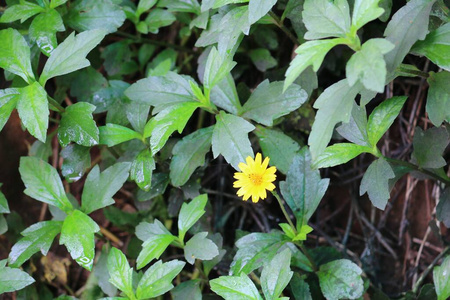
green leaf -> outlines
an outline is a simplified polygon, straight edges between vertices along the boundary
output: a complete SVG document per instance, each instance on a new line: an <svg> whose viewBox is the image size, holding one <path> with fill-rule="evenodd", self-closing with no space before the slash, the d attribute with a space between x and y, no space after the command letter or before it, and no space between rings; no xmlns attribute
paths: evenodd
<svg viewBox="0 0 450 300"><path fill-rule="evenodd" d="M241 272L240 276L222 276L218 278L214 279L210 281L211 290L222 297L227 300L239 299L244 300L263 300L253 282L249 279L247 275Z"/></svg>
<svg viewBox="0 0 450 300"><path fill-rule="evenodd" d="M362 45L361 49L352 55L346 66L346 73L349 85L353 86L359 79L367 89L380 93L383 92L386 80L386 64L383 55L389 52L394 48L395 45L384 39L375 38L369 40Z"/></svg>
<svg viewBox="0 0 450 300"><path fill-rule="evenodd" d="M139 223L139 224L136 228L136 236L141 240L145 242L147 240L151 238L156 235L171 235L170 231L168 231L166 227L157 219L155 219L153 223L143 222Z"/></svg>
<svg viewBox="0 0 450 300"><path fill-rule="evenodd" d="M433 268L433 280L435 285L436 293L438 296L438 300L444 300L449 298L450 296L450 283L449 279L450 265L450 256L447 255L442 262L440 266L437 266Z"/></svg>
<svg viewBox="0 0 450 300"><path fill-rule="evenodd" d="M353 7L352 20L352 25L356 30L356 31L371 21L381 16L384 12L383 8L378 7L379 0L356 0Z"/></svg>
<svg viewBox="0 0 450 300"><path fill-rule="evenodd" d="M68 36L51 54L45 65L39 81L43 87L48 79L73 72L79 69L89 66L90 62L86 58L87 54L98 45L107 33L105 30L97 29L93 30L85 31L76 35L73 33Z"/></svg>
<svg viewBox="0 0 450 300"><path fill-rule="evenodd" d="M285 288L289 283L294 273L290 269L291 257L291 253L289 249L285 249L274 257L269 264L265 265L261 274L261 284L264 295L266 300L276 300L281 294Z"/></svg>
<svg viewBox="0 0 450 300"><path fill-rule="evenodd" d="M345 259L339 259L320 266L320 270L317 273L322 292L325 297L330 300L336 300L344 298L355 299L361 297L364 291L363 281L361 277L362 270L355 264L349 260Z"/></svg>
<svg viewBox="0 0 450 300"><path fill-rule="evenodd" d="M179 239L183 241L186 233L201 217L205 212L205 207L208 199L206 194L202 194L194 198L191 202L187 203L183 203L182 207L181 207L178 219Z"/></svg>
<svg viewBox="0 0 450 300"><path fill-rule="evenodd" d="M56 31L64 31L65 29L61 16L55 9L51 9L46 12L42 13L35 17L30 25L29 31L29 35L32 41L36 43L37 45L45 55L49 56L53 50L57 47Z"/></svg>
<svg viewBox="0 0 450 300"><path fill-rule="evenodd" d="M346 79L344 79L328 87L319 97L314 104L314 108L319 109L316 115L312 130L308 140L312 157L314 160L324 151L331 138L335 125L340 122L346 123L350 121L350 116L353 106L354 100L359 91L358 85L350 87Z"/></svg>
<svg viewBox="0 0 450 300"><path fill-rule="evenodd" d="M88 270L91 271L93 264L93 260L95 256L95 245L94 234L100 230L100 229L96 222L92 220L89 216L79 210L75 210L66 217L62 226L60 240L60 245L65 245L71 256L79 265Z"/></svg>
<svg viewBox="0 0 450 300"><path fill-rule="evenodd" d="M349 6L346 0L337 0L333 1L325 0L306 0L303 7L304 9L302 15L304 24L308 30L305 35L305 39L319 39L327 37L346 37L346 34L350 32L350 17Z"/></svg>
<svg viewBox="0 0 450 300"><path fill-rule="evenodd" d="M138 81L132 85L125 91L125 95L132 100L155 106L157 112L162 110L172 105L185 102L194 101L194 96L190 87L189 80L194 80L189 77L176 74L177 73L169 72L164 76L152 76Z"/></svg>
<svg viewBox="0 0 450 300"><path fill-rule="evenodd" d="M151 135L150 140L151 151L155 154L164 146L171 135L175 131L181 133L194 112L201 104L198 102L187 102L183 103L175 104L158 113L159 114L150 120L145 127L144 132L144 137L147 137Z"/></svg>
<svg viewBox="0 0 450 300"><path fill-rule="evenodd" d="M259 49L250 50L249 55L253 63L259 71L264 72L278 65L278 64L277 60L273 57L272 56L269 50L264 48L257 48Z"/></svg>
<svg viewBox="0 0 450 300"><path fill-rule="evenodd" d="M105 144L111 147L124 142L134 139L142 140L142 135L139 133L129 128L119 125L108 123L107 122L106 126L99 127L99 140L100 144Z"/></svg>
<svg viewBox="0 0 450 300"><path fill-rule="evenodd" d="M108 255L107 267L110 277L109 281L116 287L127 295L130 299L134 299L135 297L133 289L133 269L129 265L126 257L119 249L112 247Z"/></svg>
<svg viewBox="0 0 450 300"><path fill-rule="evenodd" d="M258 127L255 133L258 137L260 146L265 157L270 157L270 165L276 166L278 170L285 174L288 172L290 166L295 155L300 149L300 145L295 141L291 138L283 133L282 131L270 129L262 127Z"/></svg>
<svg viewBox="0 0 450 300"><path fill-rule="evenodd" d="M231 74L227 74L224 79L212 88L210 95L210 100L217 106L224 109L229 112L233 114L237 115L242 107L240 103L235 84L234 80Z"/></svg>
<svg viewBox="0 0 450 300"><path fill-rule="evenodd" d="M152 172L155 168L155 162L153 157L149 149L143 149L134 160L131 166L130 175L130 179L135 181L138 186L143 190L148 191L151 186L152 176Z"/></svg>
<svg viewBox="0 0 450 300"><path fill-rule="evenodd" d="M137 287L136 294L138 299L144 299L153 298L163 294L173 288L172 281L181 271L186 263L177 260L173 260L162 264L162 261L158 261L149 268L139 282Z"/></svg>
<svg viewBox="0 0 450 300"><path fill-rule="evenodd" d="M2 235L8 231L8 224L6 219L3 214L0 214L0 235Z"/></svg>
<svg viewBox="0 0 450 300"><path fill-rule="evenodd" d="M108 262L108 257L112 250L110 246L105 244L102 248L102 250L93 270L93 275L96 279L98 281L98 285L105 294L109 296L113 296L117 294L117 289L109 280L111 277L110 273L107 265L115 266L117 261L114 259L109 265ZM126 271L122 273L126 275ZM114 267L112 269L116 270ZM117 276L114 277L117 278Z"/></svg>
<svg viewBox="0 0 450 300"><path fill-rule="evenodd" d="M142 246L142 250L139 254L137 261L137 269L140 269L144 267L148 264L154 259L158 259L161 255L166 249L176 238L176 237L171 234L156 234L151 236L146 240L144 242Z"/></svg>
<svg viewBox="0 0 450 300"><path fill-rule="evenodd" d="M16 21L20 19L21 23L25 22L29 18L37 14L45 11L44 8L36 4L25 1L20 1L20 4L13 5L7 7L0 19L0 23L10 23Z"/></svg>
<svg viewBox="0 0 450 300"><path fill-rule="evenodd" d="M441 125L443 121L450 122L450 85L447 83L450 82L450 72L444 72L446 71L437 73L431 72L427 81L429 85L426 108L427 113L429 118L433 124L437 127Z"/></svg>
<svg viewBox="0 0 450 300"><path fill-rule="evenodd" d="M16 106L19 99L17 95L21 94L19 90L15 88L7 88L9 89L0 90L0 131L1 131L8 120L12 112Z"/></svg>
<svg viewBox="0 0 450 300"><path fill-rule="evenodd" d="M209 53L206 63L203 78L204 89L209 90L211 89L225 78L230 72L236 64L232 59L231 55L224 56L219 54L216 47L212 47Z"/></svg>
<svg viewBox="0 0 450 300"><path fill-rule="evenodd" d="M39 251L41 251L42 255L46 256L51 246L56 235L60 233L62 225L62 222L58 221L46 221L42 222L36 223L29 227L21 233L24 237L19 240L12 248L8 258L10 267L19 267L34 254Z"/></svg>
<svg viewBox="0 0 450 300"><path fill-rule="evenodd" d="M164 193L169 183L169 178L168 174L164 173L154 173L152 176L152 181L150 189L148 192L146 192L142 190L138 190L137 195L137 200L140 201L145 201L150 200Z"/></svg>
<svg viewBox="0 0 450 300"><path fill-rule="evenodd" d="M159 28L164 27L171 25L175 20L176 22L176 17L170 12L167 10L157 8L152 10L151 10L147 17L146 16L145 23L146 23L148 32L155 34L159 33Z"/></svg>
<svg viewBox="0 0 450 300"><path fill-rule="evenodd" d="M219 255L219 250L217 246L214 242L207 238L208 232L199 232L193 236L190 240L186 242L184 249L184 255L187 262L193 265L196 259L205 260L210 260L214 258Z"/></svg>
<svg viewBox="0 0 450 300"><path fill-rule="evenodd" d="M286 181L280 182L280 190L286 202L293 212L297 220L297 228L301 228L302 225L306 225L314 212L325 193L329 184L329 179L321 179L319 170L311 168L311 156L306 146L294 158L286 177Z"/></svg>
<svg viewBox="0 0 450 300"><path fill-rule="evenodd" d="M118 5L114 4L114 2L110 0L98 0L94 1L86 0L79 0L71 5L69 13L66 17L66 21L69 26L80 32L96 29L100 29L105 30L109 33L115 32L124 23L126 16L122 8Z"/></svg>
<svg viewBox="0 0 450 300"><path fill-rule="evenodd" d="M205 164L205 155L210 151L213 129L212 125L211 127L200 129L191 134L186 136L176 144L172 151L173 156L170 165L170 177L172 185L179 187L186 183L197 168Z"/></svg>
<svg viewBox="0 0 450 300"><path fill-rule="evenodd" d="M447 23L442 26L432 31L426 36L425 40L416 42L412 48L412 52L419 55L424 55L434 63L445 70L450 71L450 23Z"/></svg>
<svg viewBox="0 0 450 300"><path fill-rule="evenodd" d="M50 7L51 8L55 8L64 4L69 0L51 0Z"/></svg>
<svg viewBox="0 0 450 300"><path fill-rule="evenodd" d="M67 213L71 211L73 207L66 195L60 178L56 170L46 162L34 157L21 157L19 171L26 188L24 192L27 195L35 199L55 206Z"/></svg>
<svg viewBox="0 0 450 300"><path fill-rule="evenodd" d="M253 152L250 141L247 134L256 128L253 125L241 117L236 116L220 111L220 114L216 115L216 120L217 122L214 128L212 139L212 150L215 159L220 154L222 154L227 162L233 166L238 171L238 164L245 161L245 159L249 156L253 157Z"/></svg>
<svg viewBox="0 0 450 300"><path fill-rule="evenodd" d="M393 72L401 63L416 41L425 39L428 32L429 15L432 7L436 0L411 0L396 12L388 24L384 33L386 39L397 46L392 51L385 55L385 59L388 72Z"/></svg>
<svg viewBox="0 0 450 300"><path fill-rule="evenodd" d="M395 177L393 170L389 164L383 158L379 158L370 165L366 171L361 182L360 189L360 196L367 192L369 198L374 206L384 211L384 209L390 197L389 180Z"/></svg>
<svg viewBox="0 0 450 300"><path fill-rule="evenodd" d="M192 279L194 280L185 281L176 286L172 291L171 289L171 294L173 298L173 300L183 300L187 299L194 300L202 300L202 293L200 287L200 279Z"/></svg>
<svg viewBox="0 0 450 300"><path fill-rule="evenodd" d="M130 164L125 162L117 163L100 173L101 172L97 164L88 175L86 179L82 195L82 210L87 214L88 214L98 209L105 207L114 203L112 197L122 186L129 176Z"/></svg>
<svg viewBox="0 0 450 300"><path fill-rule="evenodd" d="M0 213L10 213L9 206L8 207L8 202L4 194L0 191ZM2 185L3 184L0 184L0 188Z"/></svg>
<svg viewBox="0 0 450 300"><path fill-rule="evenodd" d="M266 80L259 84L242 108L241 112L243 117L252 119L266 126L272 126L274 120L291 112L297 109L307 100L308 96L306 92L299 86L295 84L290 86L283 92L283 81L268 83L270 81Z"/></svg>
<svg viewBox="0 0 450 300"><path fill-rule="evenodd" d="M35 282L35 280L27 273L19 269L6 267L2 266L4 267L0 267L0 294L11 292L22 289L27 286Z"/></svg>
<svg viewBox="0 0 450 300"><path fill-rule="evenodd" d="M314 167L321 168L332 167L346 163L352 159L363 153L372 153L372 148L351 143L339 143L328 147L325 150L316 160L314 163Z"/></svg>
<svg viewBox="0 0 450 300"><path fill-rule="evenodd" d="M325 56L331 49L337 45L341 44L345 41L341 38L335 38L337 39L320 40L312 41L308 41L300 45L295 51L297 55L290 63L290 65L286 72L285 77L284 91L288 88L307 67L312 66L314 71L317 72L323 61Z"/></svg>
<svg viewBox="0 0 450 300"><path fill-rule="evenodd" d="M369 143L367 135L367 121L368 123L366 111L364 106L360 106L354 103L349 123L344 123L337 128L336 127L336 131L342 136L351 142L363 146L369 146Z"/></svg>
<svg viewBox="0 0 450 300"><path fill-rule="evenodd" d="M384 101L378 106L374 110L369 117L367 128L368 137L370 145L375 147L380 139L393 123L397 117L406 100L407 100L407 96L397 96L391 98Z"/></svg>
<svg viewBox="0 0 450 300"><path fill-rule="evenodd" d="M444 223L447 228L450 228L450 187L449 187L442 191L438 205L436 207L436 216L438 220Z"/></svg>
<svg viewBox="0 0 450 300"><path fill-rule="evenodd" d="M290 283L290 287L292 292L293 292L295 299L296 300L312 300L312 297L310 292L310 288L307 282L297 273L295 273Z"/></svg>
<svg viewBox="0 0 450 300"><path fill-rule="evenodd" d="M249 23L252 24L256 23L256 22L267 14L277 2L277 0L250 0L248 9L249 11Z"/></svg>
<svg viewBox="0 0 450 300"><path fill-rule="evenodd" d="M417 165L423 168L428 168L437 169L443 167L447 165L446 160L442 156L446 148L449 143L449 135L446 129L442 127L434 127L424 131L420 127L416 127L413 142L414 152L413 150L412 156L413 160L417 163Z"/></svg>
<svg viewBox="0 0 450 300"><path fill-rule="evenodd" d="M85 172L91 165L91 158L89 148L77 145L78 144L72 144L63 149L60 154L63 159L63 163L61 168L61 172L64 177L69 181L77 181L83 176Z"/></svg>
<svg viewBox="0 0 450 300"><path fill-rule="evenodd" d="M47 96L46 92L38 82L34 82L34 83L23 88L18 88L19 94L18 96L17 109L22 122L29 132L40 141L45 143L48 125L48 118L49 114Z"/></svg>
<svg viewBox="0 0 450 300"><path fill-rule="evenodd" d="M194 13L198 15L200 12L200 6L197 0L159 0L157 6L160 7L165 7L169 9L170 11L181 12L189 12Z"/></svg>
<svg viewBox="0 0 450 300"><path fill-rule="evenodd" d="M23 78L27 83L34 81L34 75L31 67L30 54L30 49L27 43L22 35L15 29L9 28L10 29L0 30L0 39L2 42L0 45L0 67Z"/></svg>
<svg viewBox="0 0 450 300"><path fill-rule="evenodd" d="M135 13L137 18L139 19L140 15L145 12L146 12L155 5L158 1L159 0L140 0L139 2Z"/></svg>
<svg viewBox="0 0 450 300"><path fill-rule="evenodd" d="M64 147L68 145L72 141L82 146L90 147L99 143L99 131L93 118L92 114L96 108L94 105L84 102L80 102L69 106L66 109L62 114L60 125L58 129L58 137L60 144Z"/></svg>

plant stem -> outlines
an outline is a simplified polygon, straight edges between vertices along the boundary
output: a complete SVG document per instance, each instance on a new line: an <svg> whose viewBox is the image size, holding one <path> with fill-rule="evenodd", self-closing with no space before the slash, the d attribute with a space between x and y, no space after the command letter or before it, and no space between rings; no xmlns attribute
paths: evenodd
<svg viewBox="0 0 450 300"><path fill-rule="evenodd" d="M443 177L439 175L421 167L420 167L408 162L396 159L385 157L386 161L396 165L403 166L412 170L418 171L435 179L447 185L450 185L450 178L448 177Z"/></svg>
<svg viewBox="0 0 450 300"><path fill-rule="evenodd" d="M425 279L429 273L441 258L444 257L445 254L449 252L450 248L448 247L446 247L433 261L424 271L415 283L412 291L415 293L417 293L418 289L422 284Z"/></svg>
<svg viewBox="0 0 450 300"><path fill-rule="evenodd" d="M276 199L277 199L281 209L285 217L292 229L295 233L297 235L296 227L294 225L292 221L283 204L283 202L282 200L276 191L274 190L272 193Z"/></svg>
<svg viewBox="0 0 450 300"><path fill-rule="evenodd" d="M280 19L274 12L270 11L269 10L269 14L272 18L277 26L281 29L294 44L299 44L299 40L293 35L283 23Z"/></svg>
<svg viewBox="0 0 450 300"><path fill-rule="evenodd" d="M303 253L307 258L310 262L314 272L318 271L318 268L313 259L310 255L306 248L303 244L304 243L295 243L301 250Z"/></svg>
<svg viewBox="0 0 450 300"><path fill-rule="evenodd" d="M416 76L423 77L421 78L426 78L430 77L429 73L428 72L424 72L419 70L413 70L403 67L401 65L398 67L398 71L409 74Z"/></svg>
<svg viewBox="0 0 450 300"><path fill-rule="evenodd" d="M64 106L63 108L56 100L49 96L47 96L49 103L52 109L53 106L53 110L60 112L60 113L65 112Z"/></svg>

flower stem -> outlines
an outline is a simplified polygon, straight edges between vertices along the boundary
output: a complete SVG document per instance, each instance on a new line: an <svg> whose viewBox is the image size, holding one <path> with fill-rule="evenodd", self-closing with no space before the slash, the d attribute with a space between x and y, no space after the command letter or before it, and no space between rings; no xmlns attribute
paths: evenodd
<svg viewBox="0 0 450 300"><path fill-rule="evenodd" d="M283 213L285 217L292 229L295 233L296 235L297 233L296 228L293 223L283 204L283 202L281 198L275 190L273 191L271 191L274 196L277 200Z"/></svg>

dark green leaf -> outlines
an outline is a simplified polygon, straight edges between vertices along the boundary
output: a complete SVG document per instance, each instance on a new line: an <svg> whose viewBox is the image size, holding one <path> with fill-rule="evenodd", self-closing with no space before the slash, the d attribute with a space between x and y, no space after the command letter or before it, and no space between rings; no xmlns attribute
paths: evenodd
<svg viewBox="0 0 450 300"><path fill-rule="evenodd" d="M417 165L424 168L431 168L436 169L444 166L447 164L445 159L442 156L444 151L449 143L449 135L446 129L441 127L434 127L424 131L420 127L416 127L414 136L413 140L413 144L414 150L412 154L412 158L416 161Z"/></svg>
<svg viewBox="0 0 450 300"><path fill-rule="evenodd" d="M352 159L365 152L370 154L372 151L371 147L363 146L351 143L339 143L333 145L326 148L322 154L318 157L314 163L314 167L321 168L332 167L346 163Z"/></svg>
<svg viewBox="0 0 450 300"><path fill-rule="evenodd" d="M444 300L449 298L450 296L450 282L449 278L450 266L450 256L446 256L442 262L441 266L434 267L433 272L433 278L436 290L436 294L438 295L438 300Z"/></svg>
<svg viewBox="0 0 450 300"><path fill-rule="evenodd" d="M112 197L122 186L127 179L129 174L130 167L129 163L124 162L122 163L117 163L100 173L98 165L93 168L87 177L82 194L82 210L87 214L88 214L98 209L105 207L114 203Z"/></svg>
<svg viewBox="0 0 450 300"><path fill-rule="evenodd" d="M16 106L19 99L18 95L20 93L19 89L14 88L10 88L8 89L0 90L0 131L1 131L8 120L12 112Z"/></svg>
<svg viewBox="0 0 450 300"><path fill-rule="evenodd" d="M36 43L37 45L45 55L49 56L53 50L57 47L56 31L64 31L65 29L62 18L58 12L52 8L46 12L40 14L34 18L30 26L29 31L29 35L32 41Z"/></svg>
<svg viewBox="0 0 450 300"><path fill-rule="evenodd" d="M88 270L91 271L95 254L95 245L94 234L100 230L99 226L90 217L79 210L75 210L66 217L62 226L60 240L60 245L64 244L68 250L71 256L79 265Z"/></svg>
<svg viewBox="0 0 450 300"><path fill-rule="evenodd" d="M231 164L238 171L238 164L245 161L245 159L249 156L253 157L253 151L247 133L255 129L253 125L244 119L240 117L225 113L224 111L220 111L220 114L216 115L216 120L217 122L214 128L212 139L212 147L214 158L215 158L220 154L222 154L227 162Z"/></svg>
<svg viewBox="0 0 450 300"><path fill-rule="evenodd" d="M12 248L8 258L10 267L19 267L34 254L39 251L45 256L48 252L56 235L60 233L62 225L62 222L58 221L46 221L42 222L36 223L29 227L21 233L24 237L19 240Z"/></svg>
<svg viewBox="0 0 450 300"><path fill-rule="evenodd" d="M20 160L20 165L19 170L23 181L26 187L24 193L35 199L55 206L67 213L71 211L73 208L66 195L60 178L56 170L46 162L34 157L22 157Z"/></svg>
<svg viewBox="0 0 450 300"><path fill-rule="evenodd" d="M308 31L305 35L305 39L319 39L327 37L346 37L346 34L350 32L350 17L349 6L346 0L337 0L333 1L325 0L306 0L304 4L304 9L302 14L304 23Z"/></svg>
<svg viewBox="0 0 450 300"><path fill-rule="evenodd" d="M272 126L274 120L291 112L297 109L307 100L308 96L306 92L299 86L295 84L291 85L283 92L283 82L274 82L270 83L266 80L259 84L243 107L241 111L243 117L250 118L266 126Z"/></svg>
<svg viewBox="0 0 450 300"><path fill-rule="evenodd" d="M395 177L395 175L390 165L383 158L379 158L370 165L366 171L361 182L360 189L360 196L367 192L369 198L374 206L384 211L384 209L390 197L389 180Z"/></svg>
<svg viewBox="0 0 450 300"><path fill-rule="evenodd" d="M307 224L308 221L316 209L319 203L326 191L329 183L329 179L321 179L319 170L311 168L311 156L306 146L294 158L286 177L286 181L280 182L280 189L284 198L296 217L298 229Z"/></svg>
<svg viewBox="0 0 450 300"><path fill-rule="evenodd" d="M4 267L0 267L0 294L11 292L22 289L27 286L31 284L35 281L29 274L19 269L6 267L2 266Z"/></svg>
<svg viewBox="0 0 450 300"><path fill-rule="evenodd" d="M107 33L105 30L97 29L81 32L77 36L73 33L66 38L51 54L45 65L39 81L43 87L48 79L73 72L79 69L89 66L90 62L86 58L87 54L95 47L97 46Z"/></svg>
<svg viewBox="0 0 450 300"><path fill-rule="evenodd" d="M61 170L62 175L66 177L67 180L72 181L77 181L83 176L85 172L91 165L90 149L86 147L80 146L76 144L73 144L68 146L61 151L61 156L64 160L62 165Z"/></svg>
<svg viewBox="0 0 450 300"><path fill-rule="evenodd" d="M397 96L384 101L378 106L374 110L369 117L367 128L368 139L371 146L375 147L380 139L393 123L397 117L406 100L407 100L407 96Z"/></svg>
<svg viewBox="0 0 450 300"><path fill-rule="evenodd" d="M224 109L229 112L237 115L242 107L240 103L235 84L233 77L229 73L224 79L212 88L210 95L210 99L213 103L219 107Z"/></svg>
<svg viewBox="0 0 450 300"><path fill-rule="evenodd" d="M450 72L450 23L447 23L435 30L430 32L426 37L425 40L416 42L413 47L412 52L420 55L425 55L429 59L440 67Z"/></svg>
<svg viewBox="0 0 450 300"><path fill-rule="evenodd" d="M257 48L259 49L250 50L249 55L253 63L259 71L264 72L274 67L278 64L277 60L273 57L272 56L269 50L264 48Z"/></svg>
<svg viewBox="0 0 450 300"><path fill-rule="evenodd" d="M109 280L111 276L108 269L108 258L109 254L113 249L109 250L110 247L107 245L103 245L101 253L96 263L93 270L93 274L97 280L99 286L103 292L109 296L113 296L117 294L117 289ZM110 263L111 267L113 266L115 262ZM126 272L121 273L126 275Z"/></svg>
<svg viewBox="0 0 450 300"><path fill-rule="evenodd" d="M275 4L276 4L277 0L250 0L248 9L249 11L249 23L251 24L255 23L269 12Z"/></svg>
<svg viewBox="0 0 450 300"><path fill-rule="evenodd" d="M45 143L48 125L48 120L49 112L48 107L47 94L43 87L37 82L23 88L18 89L19 92L17 105L17 109L22 122L29 132L40 141Z"/></svg>
<svg viewBox="0 0 450 300"><path fill-rule="evenodd" d="M310 41L306 42L300 45L295 51L297 55L290 63L290 65L286 72L285 77L286 77L284 87L285 91L297 78L308 66L312 66L314 71L317 72L323 61L326 54L335 46L344 42L343 38L337 38L335 39L322 40ZM329 0L322 0L325 1Z"/></svg>
<svg viewBox="0 0 450 300"><path fill-rule="evenodd" d="M130 175L130 179L135 181L138 186L142 189L146 191L150 190L152 178L152 172L155 168L155 162L153 157L149 149L143 149L134 160L131 166Z"/></svg>
<svg viewBox="0 0 450 300"><path fill-rule="evenodd" d="M69 106L62 114L60 125L58 129L58 139L63 147L67 146L72 141L82 146L90 147L99 143L99 131L93 118L92 114L95 109L94 105L84 102L80 102Z"/></svg>
<svg viewBox="0 0 450 300"><path fill-rule="evenodd" d="M186 183L197 168L204 165L205 161L205 155L210 151L212 137L213 127L209 127L200 129L191 134L186 136L176 144L172 151L173 156L170 165L170 176L172 185L180 187Z"/></svg>
<svg viewBox="0 0 450 300"><path fill-rule="evenodd" d="M290 283L290 288L294 296L295 300L313 300L311 295L309 286L307 282L297 273L295 273Z"/></svg>
<svg viewBox="0 0 450 300"><path fill-rule="evenodd" d="M44 8L36 4L25 1L20 1L20 4L13 5L7 7L0 19L0 23L8 23L13 22L20 19L21 23L25 22L29 18L41 12L43 12L46 10Z"/></svg>
<svg viewBox="0 0 450 300"><path fill-rule="evenodd" d="M106 126L99 127L99 140L100 144L105 144L111 147L124 142L134 139L142 140L142 135L139 133L129 128L119 125L108 123L107 122Z"/></svg>
<svg viewBox="0 0 450 300"><path fill-rule="evenodd" d="M208 232L201 232L194 235L190 240L186 242L184 249L184 254L186 261L193 265L196 259L205 260L210 260L214 258L219 255L219 250L217 246L214 242L207 238Z"/></svg>
<svg viewBox="0 0 450 300"><path fill-rule="evenodd" d="M206 194L201 194L203 195L198 196L188 203L183 203L179 215L178 222L179 236L180 240L184 240L185 233L196 223L205 212L204 208L205 208L208 199Z"/></svg>
<svg viewBox="0 0 450 300"><path fill-rule="evenodd" d="M10 213L10 212L7 200L4 194L0 191L0 213ZM0 184L0 188L2 185L3 184Z"/></svg>
<svg viewBox="0 0 450 300"><path fill-rule="evenodd" d="M388 24L384 33L386 39L397 46L391 51L385 55L385 59L388 72L393 72L401 63L406 55L417 40L423 40L428 32L429 15L432 7L436 0L411 0L396 12Z"/></svg>
<svg viewBox="0 0 450 300"><path fill-rule="evenodd" d="M319 97L314 104L315 108L319 109L315 118L311 133L308 140L310 147L311 154L313 159L317 158L325 149L331 138L335 125L340 122L346 123L349 122L354 100L360 89L357 84L350 88L346 79L344 79L328 87Z"/></svg>
<svg viewBox="0 0 450 300"><path fill-rule="evenodd" d="M67 16L67 24L71 27L80 32L88 30L99 29L105 30L110 33L115 32L124 22L126 18L125 14L120 6L115 4L110 0L98 0L94 1L86 0L79 0L72 4L68 15Z"/></svg>
<svg viewBox="0 0 450 300"><path fill-rule="evenodd" d="M173 300L183 300L187 299L192 300L202 300L202 293L200 287L200 279L195 279L193 280L185 281L178 285L172 290L171 289L171 294L173 298Z"/></svg>
<svg viewBox="0 0 450 300"><path fill-rule="evenodd" d="M110 277L109 281L116 287L120 290L124 292L128 297L132 299L135 297L133 289L133 269L129 265L126 257L121 251L116 248L112 248L108 255L107 266Z"/></svg>
<svg viewBox="0 0 450 300"><path fill-rule="evenodd" d="M264 156L270 157L270 165L276 166L278 170L285 174L288 172L290 166L295 155L300 149L300 145L290 137L286 135L281 131L266 128L262 127L258 127L258 130L254 131L259 138L259 142L263 152Z"/></svg>
<svg viewBox="0 0 450 300"><path fill-rule="evenodd" d="M325 297L330 300L336 300L346 298L355 299L361 297L364 291L363 282L361 276L362 270L355 264L349 260L345 259L341 259L333 261L321 266L319 271L317 273L319 280L321 289Z"/></svg>
<svg viewBox="0 0 450 300"><path fill-rule="evenodd" d="M191 101L194 101L194 96L190 87L189 80L194 81L190 77L179 75L170 71L166 76L152 76L138 81L125 91L125 95L132 100L155 106L157 111L160 111L174 104Z"/></svg>
<svg viewBox="0 0 450 300"><path fill-rule="evenodd" d="M263 300L253 282L249 279L247 275L241 272L240 276L222 276L218 278L214 279L210 281L211 290L225 299L228 300L238 299L243 300Z"/></svg>
<svg viewBox="0 0 450 300"><path fill-rule="evenodd" d="M356 29L355 31L359 29L367 23L381 16L384 12L383 8L378 7L379 0L355 0L353 8L352 19L352 26Z"/></svg>
<svg viewBox="0 0 450 300"><path fill-rule="evenodd" d="M438 205L436 207L436 213L437 219L443 222L447 228L450 228L450 187L442 191Z"/></svg>
<svg viewBox="0 0 450 300"><path fill-rule="evenodd" d="M430 76L427 80L429 84L428 94L426 108L427 113L429 118L433 124L437 127L441 125L443 121L450 122L450 85L448 84L450 81L450 72L443 71L438 73L430 72Z"/></svg>
<svg viewBox="0 0 450 300"><path fill-rule="evenodd" d="M136 293L138 299L142 299L153 298L163 294L173 288L172 281L181 271L186 263L177 260L173 260L162 264L162 261L158 261L149 268L139 282Z"/></svg>
<svg viewBox="0 0 450 300"><path fill-rule="evenodd" d="M153 154L157 153L166 143L173 132L177 131L181 133L194 112L201 104L198 102L187 102L183 103L175 104L163 110L146 124L144 131L144 137L150 136L150 142L151 150Z"/></svg>
<svg viewBox="0 0 450 300"><path fill-rule="evenodd" d="M109 45L102 51L101 57L105 60L103 65L104 65L106 71L109 76L131 74L139 69L138 65L133 59L133 53L130 48L131 40L123 40Z"/></svg>
<svg viewBox="0 0 450 300"><path fill-rule="evenodd" d="M148 192L142 191L144 190L139 190L137 194L137 200L140 201L147 201L152 199L155 197L164 193L169 183L169 178L168 174L164 173L154 173L152 176L152 180L150 189Z"/></svg>
<svg viewBox="0 0 450 300"><path fill-rule="evenodd" d="M350 86L354 85L358 80L369 90L381 93L384 89L386 78L386 64L383 55L391 51L394 47L394 45L385 39L375 38L369 40L363 44L360 50L358 51L351 57L346 66L346 75Z"/></svg>
<svg viewBox="0 0 450 300"><path fill-rule="evenodd" d="M264 295L266 300L274 300L278 299L281 294L290 281L294 272L290 271L291 255L290 250L286 249L276 255L267 265L265 265L261 274L261 284Z"/></svg>
<svg viewBox="0 0 450 300"><path fill-rule="evenodd" d="M369 143L367 135L367 122L368 122L365 108L363 105L362 107L354 103L350 119L350 121L339 126L336 130L339 134L351 142L363 146L369 146Z"/></svg>

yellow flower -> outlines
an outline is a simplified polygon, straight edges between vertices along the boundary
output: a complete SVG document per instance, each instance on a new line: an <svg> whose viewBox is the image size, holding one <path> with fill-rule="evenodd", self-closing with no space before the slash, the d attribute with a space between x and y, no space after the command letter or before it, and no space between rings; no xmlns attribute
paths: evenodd
<svg viewBox="0 0 450 300"><path fill-rule="evenodd" d="M267 196L266 190L271 191L275 189L275 185L272 183L276 178L275 173L277 169L273 166L268 168L269 157L266 157L262 163L262 154L257 153L254 161L250 156L246 158L246 164L241 162L238 166L242 172L236 172L233 177L238 180L234 181L233 187L238 188L237 195L244 198L242 199L246 201L252 196L252 200L255 204L260 198L264 200Z"/></svg>

